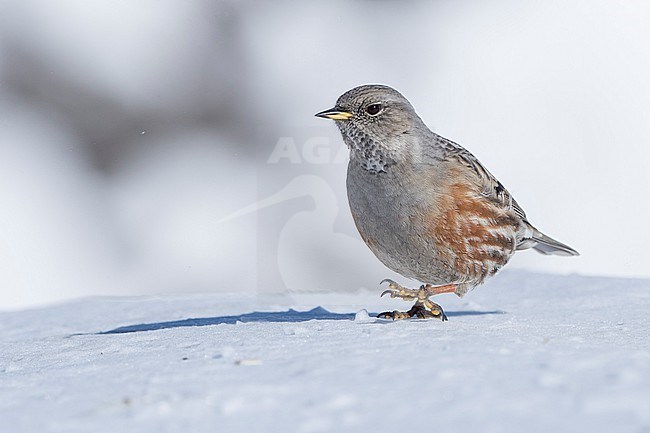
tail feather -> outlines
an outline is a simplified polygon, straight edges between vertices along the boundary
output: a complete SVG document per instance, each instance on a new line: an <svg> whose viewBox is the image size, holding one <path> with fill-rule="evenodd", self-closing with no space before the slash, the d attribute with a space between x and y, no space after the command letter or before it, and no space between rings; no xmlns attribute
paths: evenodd
<svg viewBox="0 0 650 433"><path fill-rule="evenodd" d="M575 256L579 256L579 253L575 250L567 245L560 242L536 230L535 231L531 239L537 243L532 248L538 252L545 255Z"/></svg>

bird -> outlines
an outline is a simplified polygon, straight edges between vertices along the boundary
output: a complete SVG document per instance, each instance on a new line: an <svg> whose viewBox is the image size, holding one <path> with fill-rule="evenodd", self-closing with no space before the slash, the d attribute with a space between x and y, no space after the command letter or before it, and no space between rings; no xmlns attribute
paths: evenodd
<svg viewBox="0 0 650 433"><path fill-rule="evenodd" d="M390 279L383 280L389 287L381 295L415 302L410 311L385 311L376 316L383 319L432 318L446 321L447 317L442 307L429 299L434 295L453 293L461 297L497 273L517 251L531 249L545 255L579 256L576 250L544 234L531 224L522 208L508 191L473 154L460 145L430 130L407 99L398 91L386 85L370 84L356 87L342 94L333 108L319 112L314 116L334 120L350 152L346 183L348 200L353 220L362 239L378 259L388 268L403 276L423 283L419 288L407 288Z"/></svg>

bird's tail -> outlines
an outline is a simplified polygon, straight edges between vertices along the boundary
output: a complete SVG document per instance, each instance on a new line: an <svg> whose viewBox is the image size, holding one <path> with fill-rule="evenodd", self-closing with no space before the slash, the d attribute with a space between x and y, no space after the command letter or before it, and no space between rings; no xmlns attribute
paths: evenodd
<svg viewBox="0 0 650 433"><path fill-rule="evenodd" d="M533 249L542 254L547 255L574 256L579 256L579 253L575 250L567 245L560 242L546 235L535 229L531 240L537 243L532 246Z"/></svg>

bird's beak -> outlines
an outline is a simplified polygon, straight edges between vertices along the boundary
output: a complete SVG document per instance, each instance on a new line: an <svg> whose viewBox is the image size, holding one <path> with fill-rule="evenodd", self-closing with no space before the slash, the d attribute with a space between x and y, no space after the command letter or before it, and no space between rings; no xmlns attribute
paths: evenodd
<svg viewBox="0 0 650 433"><path fill-rule="evenodd" d="M341 120L339 121L349 120L353 115L352 113L344 111L340 111L334 108L325 110L314 115L317 117L326 118L334 120Z"/></svg>

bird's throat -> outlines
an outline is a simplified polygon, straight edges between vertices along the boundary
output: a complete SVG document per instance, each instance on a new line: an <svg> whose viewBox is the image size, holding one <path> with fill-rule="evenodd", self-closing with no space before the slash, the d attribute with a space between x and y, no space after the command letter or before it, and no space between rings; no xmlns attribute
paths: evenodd
<svg viewBox="0 0 650 433"><path fill-rule="evenodd" d="M376 174L385 173L395 162L395 160L388 150L368 135L358 130L356 131L342 131L344 140L346 144L350 149L350 158L371 174Z"/></svg>

